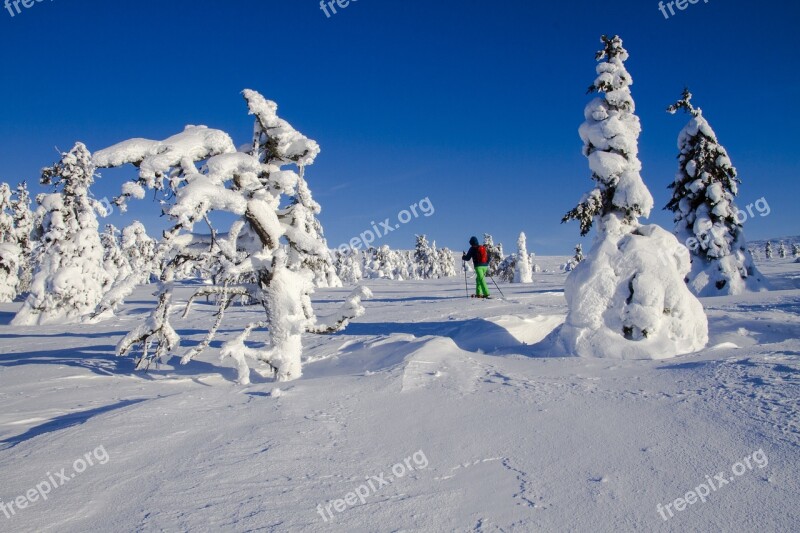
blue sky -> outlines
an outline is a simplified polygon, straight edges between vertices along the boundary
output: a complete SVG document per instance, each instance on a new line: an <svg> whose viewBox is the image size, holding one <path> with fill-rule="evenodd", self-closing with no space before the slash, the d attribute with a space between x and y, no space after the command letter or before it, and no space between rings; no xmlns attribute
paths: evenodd
<svg viewBox="0 0 800 533"><path fill-rule="evenodd" d="M58 158L54 148L67 149L78 139L94 151L130 137L164 138L181 130L185 124L204 124L230 132L237 144L247 142L253 125L239 91L252 87L279 104L279 114L321 145L322 153L306 176L323 210L321 217L330 246L336 246L425 197L436 207L433 216L416 218L379 241L400 249L412 247L414 233L425 233L439 244L463 250L470 235L490 232L510 250L520 229L528 234L530 250L542 254L568 254L580 239L577 224L560 224L560 219L592 185L578 134L601 34L620 34L631 56L627 66L635 81L632 89L644 130L639 143L644 177L659 207L650 220L671 228L671 214L662 211L676 168L676 137L688 118L663 112L687 84L741 173L740 205L767 198L770 216L756 216L745 223L748 239L798 234L800 83L796 47L800 5L787 1L703 0L666 19L652 0L546 2L454 0L409 1L357 0L328 19L316 0L170 0L154 1L44 0L14 15L0 10L3 81L0 85L0 181L38 180L38 170ZM163 225L158 206L146 200L133 203L127 216L116 213L106 220L119 226L139 217L153 234ZM97 185L96 196L113 196L128 173L105 173Z"/></svg>

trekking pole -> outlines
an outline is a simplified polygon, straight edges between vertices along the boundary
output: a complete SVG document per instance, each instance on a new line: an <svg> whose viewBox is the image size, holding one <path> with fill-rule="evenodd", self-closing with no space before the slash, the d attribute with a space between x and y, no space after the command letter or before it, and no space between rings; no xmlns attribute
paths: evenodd
<svg viewBox="0 0 800 533"><path fill-rule="evenodd" d="M492 276L489 276L490 278L493 282L495 286L500 293L504 300L505 298L505 296Z"/></svg>
<svg viewBox="0 0 800 533"><path fill-rule="evenodd" d="M469 298L469 294L467 278L467 271L466 264L462 259L462 269L464 272L465 285L465 289L466 297Z"/></svg>

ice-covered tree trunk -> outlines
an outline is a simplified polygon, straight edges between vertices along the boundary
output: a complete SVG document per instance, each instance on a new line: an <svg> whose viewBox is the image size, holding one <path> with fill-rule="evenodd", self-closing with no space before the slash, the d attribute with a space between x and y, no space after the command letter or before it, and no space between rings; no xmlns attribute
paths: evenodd
<svg viewBox="0 0 800 533"><path fill-rule="evenodd" d="M682 109L692 116L678 137L679 170L672 185L673 197L665 208L674 212L675 234L691 249L692 269L686 280L690 289L699 296L735 295L747 291L766 290L765 280L756 267L747 245L735 202L740 181L725 149L720 145L712 128L702 115L702 111L691 104L692 94L685 88L681 99L667 109L670 114Z"/></svg>
<svg viewBox="0 0 800 533"><path fill-rule="evenodd" d="M597 236L593 248L568 276L564 290L569 312L556 337L564 351L581 356L625 358L667 358L701 349L708 341L707 321L701 304L689 291L684 282L690 266L688 251L674 236L655 225L640 225L638 218L649 215L653 205L652 196L640 177L641 164L638 159L638 137L641 129L629 87L633 81L623 65L628 56L620 38L602 36L603 50L597 53L597 77L589 91L602 94L590 101L585 110L585 120L579 131L596 185L562 221L578 220L584 235L596 224Z"/></svg>
<svg viewBox="0 0 800 533"><path fill-rule="evenodd" d="M90 153L82 143L77 143L69 152L62 154L61 160L53 166L43 169L41 184L55 186L58 191L42 197L39 209L42 222L42 249L35 271L30 292L21 309L12 321L13 325L32 325L56 322L63 323L78 322L92 312L110 283L110 276L104 269L103 249L98 232L97 211L105 215L105 207L89 196L89 188L94 182L95 170Z"/></svg>
<svg viewBox="0 0 800 533"><path fill-rule="evenodd" d="M532 273L532 269L529 255L527 249L526 236L524 232L521 232L518 238L517 245L517 256L515 268L514 281L516 283L523 283L528 284L533 282Z"/></svg>

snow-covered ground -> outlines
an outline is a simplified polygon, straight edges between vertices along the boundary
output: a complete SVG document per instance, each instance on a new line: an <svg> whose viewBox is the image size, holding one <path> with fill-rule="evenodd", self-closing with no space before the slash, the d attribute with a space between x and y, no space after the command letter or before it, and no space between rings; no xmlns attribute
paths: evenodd
<svg viewBox="0 0 800 533"><path fill-rule="evenodd" d="M536 258L547 271L534 274L534 286L502 285L508 301L466 299L463 277L433 281L366 281L376 296L365 304L368 313L339 335L306 337L304 377L281 386L253 371L252 386L237 386L231 360L219 362L213 349L186 366L166 366L135 374L132 359L114 357L114 344L151 308L153 287L139 287L115 319L93 325L14 327L8 325L19 304L0 304L0 527L1 531L790 531L800 524L800 266L787 258L758 265L774 287L772 292L703 299L709 319L710 343L702 352L662 361L543 357L537 343L562 322L566 314L560 258ZM198 303L188 319L175 318L187 348L201 340L214 306ZM242 329L258 308L233 307L214 348ZM351 288L318 290L314 298L321 314L336 308Z"/></svg>

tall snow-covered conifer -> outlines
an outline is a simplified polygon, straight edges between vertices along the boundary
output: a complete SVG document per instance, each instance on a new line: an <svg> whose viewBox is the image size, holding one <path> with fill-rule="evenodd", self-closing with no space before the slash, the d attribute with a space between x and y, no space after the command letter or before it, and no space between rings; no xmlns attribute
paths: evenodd
<svg viewBox="0 0 800 533"><path fill-rule="evenodd" d="M11 208L14 220L14 231L20 251L19 280L17 290L18 294L28 292L32 281L34 248L36 244L33 237L34 225L34 215L31 209L31 200L26 182L22 181L17 187L11 203Z"/></svg>
<svg viewBox="0 0 800 533"><path fill-rule="evenodd" d="M685 88L681 99L666 109L672 114L681 109L692 116L678 137L679 170L672 185L673 196L666 208L674 213L675 233L691 250L692 269L687 278L690 289L699 296L735 295L747 291L766 290L763 277L758 270L747 247L742 224L737 218L738 212L735 202L740 181L725 149L720 145L714 132L699 108L691 104L692 94Z"/></svg>
<svg viewBox="0 0 800 533"><path fill-rule="evenodd" d="M689 252L672 234L655 225L641 225L638 218L649 215L653 205L652 196L640 177L641 164L638 159L638 137L641 130L630 88L632 80L623 64L629 57L620 38L602 36L603 49L596 54L597 76L589 91L601 93L585 107L585 121L579 129L595 186L562 221L579 220L582 235L597 224L597 235L593 248L568 276L564 291L570 312L555 337L565 351L580 356L663 359L704 348L708 338L708 325L702 306L685 285L684 277L690 270Z"/></svg>
<svg viewBox="0 0 800 533"><path fill-rule="evenodd" d="M79 322L92 312L112 280L104 267L103 256L104 252L98 231L97 213L106 214L104 206L89 195L89 188L94 183L95 169L90 153L83 143L77 143L70 151L62 154L61 161L42 170L41 184L55 186L56 192L41 197L38 217L42 222L41 253L39 254L30 292L21 309L12 321L13 325L32 325L56 322L62 323Z"/></svg>
<svg viewBox="0 0 800 533"><path fill-rule="evenodd" d="M21 259L21 250L17 238L12 211L11 189L7 183L0 183L0 302L11 302L16 298L19 281L19 275Z"/></svg>
<svg viewBox="0 0 800 533"><path fill-rule="evenodd" d="M629 58L618 35L611 38L603 36L601 40L605 48L596 53L596 60L600 62L597 67L597 77L589 89L590 93L599 93L604 96L594 98L584 110L585 121L578 130L584 143L583 153L588 159L595 187L585 195L577 206L565 215L562 221L576 220L580 223L581 235L587 234L597 220L600 232L624 233L637 226L639 216L648 217L653 206L653 198L640 177L641 164L638 158L638 139L641 129L629 87L633 81L623 63Z"/></svg>
<svg viewBox="0 0 800 533"><path fill-rule="evenodd" d="M517 283L524 283L528 284L533 282L532 275L532 270L530 258L527 249L526 236L524 232L520 232L517 243L517 254L515 267L514 282Z"/></svg>

